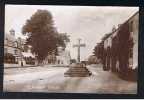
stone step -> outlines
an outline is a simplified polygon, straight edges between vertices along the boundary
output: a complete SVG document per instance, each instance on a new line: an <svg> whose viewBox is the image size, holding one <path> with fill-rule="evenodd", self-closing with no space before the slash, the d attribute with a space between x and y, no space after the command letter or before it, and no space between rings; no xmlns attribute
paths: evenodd
<svg viewBox="0 0 144 100"><path fill-rule="evenodd" d="M80 71L82 70L69 70L66 72L91 72L87 70Z"/></svg>
<svg viewBox="0 0 144 100"><path fill-rule="evenodd" d="M93 73L65 73L64 76L65 76L78 77L84 77L89 76Z"/></svg>
<svg viewBox="0 0 144 100"><path fill-rule="evenodd" d="M64 74L87 74L91 72L89 72L67 72Z"/></svg>
<svg viewBox="0 0 144 100"><path fill-rule="evenodd" d="M75 71L80 72L87 71L89 70L80 69L76 70L78 69L75 69L71 71Z"/></svg>
<svg viewBox="0 0 144 100"><path fill-rule="evenodd" d="M79 68L73 67L71 68L70 69L70 70L77 69L82 69L89 70L87 68L77 67Z"/></svg>
<svg viewBox="0 0 144 100"><path fill-rule="evenodd" d="M64 74L75 75L80 75L89 74L91 73L66 73Z"/></svg>
<svg viewBox="0 0 144 100"><path fill-rule="evenodd" d="M92 73L83 65L79 63L73 65L71 65L69 69L65 74L64 72L64 76L75 77L86 77L91 75Z"/></svg>

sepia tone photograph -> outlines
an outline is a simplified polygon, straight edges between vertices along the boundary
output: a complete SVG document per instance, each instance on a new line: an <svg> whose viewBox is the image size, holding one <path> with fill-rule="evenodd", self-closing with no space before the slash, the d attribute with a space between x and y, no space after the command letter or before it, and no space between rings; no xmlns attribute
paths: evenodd
<svg viewBox="0 0 144 100"><path fill-rule="evenodd" d="M53 93L84 93L107 94L137 94L138 64L138 44L139 22L139 7L131 7L109 6L74 6L40 5L10 5L6 4L5 7L5 22L4 45L4 67L3 90L5 92L30 92Z"/></svg>

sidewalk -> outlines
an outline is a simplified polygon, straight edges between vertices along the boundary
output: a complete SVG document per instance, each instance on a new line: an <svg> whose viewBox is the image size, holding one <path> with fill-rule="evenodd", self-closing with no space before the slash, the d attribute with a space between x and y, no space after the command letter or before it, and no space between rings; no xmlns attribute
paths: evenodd
<svg viewBox="0 0 144 100"><path fill-rule="evenodd" d="M37 65L27 65L21 66L18 64L4 64L4 68L20 68L31 67L35 67Z"/></svg>
<svg viewBox="0 0 144 100"><path fill-rule="evenodd" d="M41 66L45 66L48 67L46 66L57 67L68 67L68 65L57 64L53 64L39 65L27 65L21 66L17 64L4 64L4 68L8 69L9 68L21 68L32 67Z"/></svg>

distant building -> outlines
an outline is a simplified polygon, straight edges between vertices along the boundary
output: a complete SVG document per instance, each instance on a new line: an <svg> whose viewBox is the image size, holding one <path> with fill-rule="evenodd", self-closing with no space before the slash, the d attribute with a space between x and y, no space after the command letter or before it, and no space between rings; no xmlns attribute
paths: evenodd
<svg viewBox="0 0 144 100"><path fill-rule="evenodd" d="M20 38L16 38L15 35L15 31L12 29L9 31L10 32L5 34L4 43L4 59L5 57L4 62L5 63L18 64L22 66L27 64L27 61L31 61L30 59L26 60L26 58L30 57L31 58L35 58L35 56L31 53L31 49L30 46L25 45L26 40L19 37ZM26 52L25 47L26 46L28 47Z"/></svg>
<svg viewBox="0 0 144 100"><path fill-rule="evenodd" d="M88 64L97 64L98 62L98 60L96 56L94 55L90 55L88 58Z"/></svg>
<svg viewBox="0 0 144 100"><path fill-rule="evenodd" d="M58 51L57 62L58 64L69 65L70 63L71 58L70 53L67 49L66 51L63 47L58 47Z"/></svg>
<svg viewBox="0 0 144 100"><path fill-rule="evenodd" d="M9 32L11 33L7 33L5 34L4 43L4 55L7 56L5 55L10 55L14 57L14 59L6 59L3 61L10 63L19 63L19 59L23 58L22 57L20 48L18 48L18 42L16 38L15 37L15 32L12 28ZM11 58L10 56L9 58Z"/></svg>
<svg viewBox="0 0 144 100"><path fill-rule="evenodd" d="M47 57L43 60L43 64L55 64L56 62L56 58L55 49L53 52L49 52Z"/></svg>
<svg viewBox="0 0 144 100"><path fill-rule="evenodd" d="M70 53L67 49L66 51L63 47L58 47L57 50L57 54L56 56L56 51L54 50L51 52L49 52L47 57L43 60L43 64L54 64L65 65L69 65L70 63L71 58Z"/></svg>

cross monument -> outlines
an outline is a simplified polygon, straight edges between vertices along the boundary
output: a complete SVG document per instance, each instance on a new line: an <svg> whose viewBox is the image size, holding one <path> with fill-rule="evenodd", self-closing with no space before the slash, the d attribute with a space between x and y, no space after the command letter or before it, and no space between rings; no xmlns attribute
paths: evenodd
<svg viewBox="0 0 144 100"><path fill-rule="evenodd" d="M73 45L73 47L77 47L78 49L77 61L80 62L80 47L85 47L87 45L83 44L80 43L81 39L79 37L78 42L78 44Z"/></svg>

